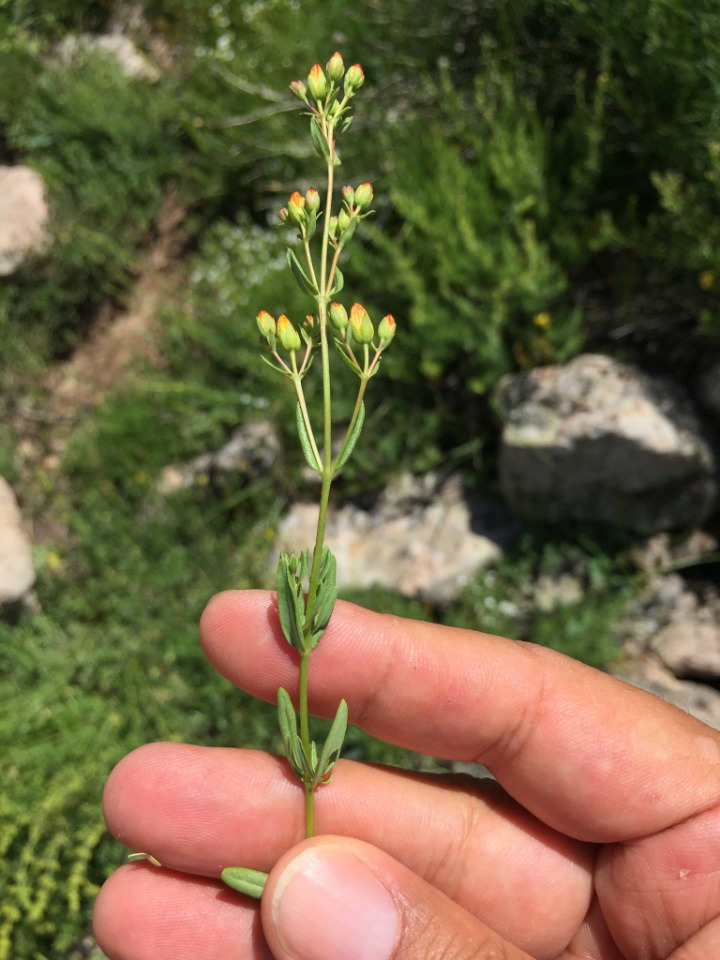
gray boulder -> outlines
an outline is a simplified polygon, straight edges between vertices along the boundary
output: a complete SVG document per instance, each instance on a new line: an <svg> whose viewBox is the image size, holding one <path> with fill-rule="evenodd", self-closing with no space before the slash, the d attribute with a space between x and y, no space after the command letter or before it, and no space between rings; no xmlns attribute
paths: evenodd
<svg viewBox="0 0 720 960"><path fill-rule="evenodd" d="M717 495L714 455L689 400L671 383L604 356L584 355L563 366L552 366L502 378L496 395L504 425L499 462L500 484L506 501L513 512L526 518L556 521L568 519L607 523L648 533L695 525L709 513Z"/></svg>

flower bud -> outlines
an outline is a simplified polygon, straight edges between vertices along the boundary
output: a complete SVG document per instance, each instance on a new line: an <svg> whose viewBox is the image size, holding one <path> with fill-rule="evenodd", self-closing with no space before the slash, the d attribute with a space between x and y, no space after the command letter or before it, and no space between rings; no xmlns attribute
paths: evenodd
<svg viewBox="0 0 720 960"><path fill-rule="evenodd" d="M283 224L287 223L289 215L288 207L282 207L278 212L278 216L280 220Z"/></svg>
<svg viewBox="0 0 720 960"><path fill-rule="evenodd" d="M305 198L296 190L290 197L288 205L288 219L298 225L302 225L306 220L306 214L304 209L305 205Z"/></svg>
<svg viewBox="0 0 720 960"><path fill-rule="evenodd" d="M374 194L372 184L367 182L360 185L354 192L356 206L360 209L367 207L372 202Z"/></svg>
<svg viewBox="0 0 720 960"><path fill-rule="evenodd" d="M380 322L378 328L378 338L382 341L383 345L387 345L391 341L395 334L396 330L396 322L393 316L388 313Z"/></svg>
<svg viewBox="0 0 720 960"><path fill-rule="evenodd" d="M329 307L328 315L331 326L340 334L344 333L349 321L348 315L344 306L338 302L332 302Z"/></svg>
<svg viewBox="0 0 720 960"><path fill-rule="evenodd" d="M355 201L355 193L354 189L350 186L345 185L342 189L342 193L343 199L349 209L354 205Z"/></svg>
<svg viewBox="0 0 720 960"><path fill-rule="evenodd" d="M266 338L271 346L274 346L276 330L276 326L274 318L265 310L261 310L257 316L257 324L261 335Z"/></svg>
<svg viewBox="0 0 720 960"><path fill-rule="evenodd" d="M290 89L294 96L303 102L307 103L307 89L305 84L298 80L293 80L290 85Z"/></svg>
<svg viewBox="0 0 720 960"><path fill-rule="evenodd" d="M305 195L305 208L308 212L313 213L317 212L320 207L320 197L317 190L314 188L309 188Z"/></svg>
<svg viewBox="0 0 720 960"><path fill-rule="evenodd" d="M351 308L350 315L350 322L352 326L352 331L353 337L358 343L363 344L369 343L373 340L374 332L373 326L367 311L358 303L354 303Z"/></svg>
<svg viewBox="0 0 720 960"><path fill-rule="evenodd" d="M327 74L332 82L338 82L343 77L345 70L344 63L341 54L336 51L326 65Z"/></svg>
<svg viewBox="0 0 720 960"><path fill-rule="evenodd" d="M328 87L327 80L320 64L316 63L311 69L308 78L307 86L313 98L318 101L322 101L326 96Z"/></svg>
<svg viewBox="0 0 720 960"><path fill-rule="evenodd" d="M345 75L344 86L346 94L352 95L364 82L365 78L363 70L359 64L355 64L348 69Z"/></svg>
<svg viewBox="0 0 720 960"><path fill-rule="evenodd" d="M337 217L338 229L342 235L350 226L353 218L349 215L345 209L340 209Z"/></svg>
<svg viewBox="0 0 720 960"><path fill-rule="evenodd" d="M282 347L290 353L299 349L301 345L301 340L299 335L294 328L286 315L282 314L278 317L276 328L277 337Z"/></svg>

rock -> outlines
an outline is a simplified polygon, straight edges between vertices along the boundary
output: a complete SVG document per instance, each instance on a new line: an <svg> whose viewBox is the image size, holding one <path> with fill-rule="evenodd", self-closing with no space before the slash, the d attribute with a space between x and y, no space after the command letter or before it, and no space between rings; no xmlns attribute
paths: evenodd
<svg viewBox="0 0 720 960"><path fill-rule="evenodd" d="M206 482L210 476L220 474L239 473L249 481L257 480L270 472L280 453L280 441L274 424L266 419L246 423L237 429L225 445L215 452L205 453L185 464L167 466L162 472L157 485L157 491L164 496Z"/></svg>
<svg viewBox="0 0 720 960"><path fill-rule="evenodd" d="M718 684L720 680L720 622L704 622L696 618L675 620L666 625L652 640L651 647L666 667L679 679L691 679Z"/></svg>
<svg viewBox="0 0 720 960"><path fill-rule="evenodd" d="M583 355L565 366L546 367L502 378L498 388L499 407L505 422L500 453L500 482L506 502L519 517L557 521L568 519L612 524L649 533L690 526L697 523L709 513L717 495L714 455L688 399L671 383L600 355Z"/></svg>
<svg viewBox="0 0 720 960"><path fill-rule="evenodd" d="M613 673L621 679L662 698L707 724L720 730L720 692L704 684L679 680L668 670L650 656L613 669Z"/></svg>
<svg viewBox="0 0 720 960"><path fill-rule="evenodd" d="M21 514L13 490L4 479L0 476L0 610L6 613L23 604L29 599L35 578L29 539L23 527Z"/></svg>
<svg viewBox="0 0 720 960"><path fill-rule="evenodd" d="M56 51L61 60L68 64L72 64L84 54L96 52L116 61L125 77L153 82L159 80L160 72L137 48L130 38L120 33L99 35L85 34L69 34L57 45Z"/></svg>
<svg viewBox="0 0 720 960"><path fill-rule="evenodd" d="M478 571L500 555L503 546L515 533L515 526L504 510L488 503L467 502L458 477L443 480L432 473L419 479L403 475L385 491L375 509L367 511L351 504L329 513L325 542L337 558L340 588L363 588L379 585L410 597L441 604L451 601ZM317 504L297 504L288 513L281 525L278 536L280 548L297 553L314 543L318 512Z"/></svg>
<svg viewBox="0 0 720 960"><path fill-rule="evenodd" d="M49 213L45 197L45 185L39 174L26 165L0 166L0 276L8 276L19 268L30 252L41 250L47 241L46 227Z"/></svg>

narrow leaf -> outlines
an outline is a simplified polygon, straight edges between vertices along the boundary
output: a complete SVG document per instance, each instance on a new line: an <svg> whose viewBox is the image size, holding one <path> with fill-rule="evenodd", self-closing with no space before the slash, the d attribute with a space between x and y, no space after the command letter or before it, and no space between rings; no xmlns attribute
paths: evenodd
<svg viewBox="0 0 720 960"><path fill-rule="evenodd" d="M315 471L320 475L322 471L322 467L315 454L299 401L296 405L296 424L301 447L307 463Z"/></svg>
<svg viewBox="0 0 720 960"><path fill-rule="evenodd" d="M335 472L339 471L349 458L355 447L363 427L365 416L365 410L364 403L362 403L351 432L343 449L342 449L334 466Z"/></svg>
<svg viewBox="0 0 720 960"><path fill-rule="evenodd" d="M332 769L340 754L346 733L348 721L348 710L346 701L342 699L339 705L336 714L322 749L316 770L314 785L327 782Z"/></svg>
<svg viewBox="0 0 720 960"><path fill-rule="evenodd" d="M272 368L281 374L285 376L292 376L291 371L284 369L272 361L266 356L262 353L260 356L262 360L268 364Z"/></svg>
<svg viewBox="0 0 720 960"><path fill-rule="evenodd" d="M344 286L344 277L340 269L336 267L334 277L333 285L330 291L330 297L333 297L340 293Z"/></svg>
<svg viewBox="0 0 720 960"><path fill-rule="evenodd" d="M277 697L278 703L278 719L285 755L294 771L303 780L306 773L306 765L304 761L304 753L297 727L297 717L290 696L283 688L279 688Z"/></svg>
<svg viewBox="0 0 720 960"><path fill-rule="evenodd" d="M328 163L330 159L330 150L318 120L314 116L311 120L311 138L318 154Z"/></svg>
<svg viewBox="0 0 720 960"><path fill-rule="evenodd" d="M311 650L315 648L328 625L338 593L336 585L336 561L334 556L328 548L324 546L322 557L316 604L312 622Z"/></svg>
<svg viewBox="0 0 720 960"><path fill-rule="evenodd" d="M292 248L287 248L287 260L294 277L301 290L313 296L317 294L317 289L303 269Z"/></svg>
<svg viewBox="0 0 720 960"><path fill-rule="evenodd" d="M265 886L268 878L268 874L263 872L242 867L228 867L223 870L221 874L221 879L230 887L244 894L257 899L261 898Z"/></svg>
<svg viewBox="0 0 720 960"><path fill-rule="evenodd" d="M302 591L302 585L298 583L298 579L296 575L296 564L290 564L294 559L285 553L281 553L276 574L276 587L278 602L278 609L281 626L284 634L289 644L299 651L303 650L304 602Z"/></svg>

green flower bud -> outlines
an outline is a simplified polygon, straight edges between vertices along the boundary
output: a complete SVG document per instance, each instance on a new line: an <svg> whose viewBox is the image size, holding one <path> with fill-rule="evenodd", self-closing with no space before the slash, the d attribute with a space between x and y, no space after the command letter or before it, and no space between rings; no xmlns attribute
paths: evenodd
<svg viewBox="0 0 720 960"><path fill-rule="evenodd" d="M385 347L391 340L395 336L396 324L394 317L389 314L382 318L378 327L378 337Z"/></svg>
<svg viewBox="0 0 720 960"><path fill-rule="evenodd" d="M373 325L367 312L359 303L354 303L351 308L350 317L350 321L353 338L360 344L370 343L373 339L374 333Z"/></svg>
<svg viewBox="0 0 720 960"><path fill-rule="evenodd" d="M274 346L276 331L276 326L274 318L265 310L261 310L257 316L257 323L260 333L268 342L271 346Z"/></svg>
<svg viewBox="0 0 720 960"><path fill-rule="evenodd" d="M328 89L327 79L320 64L316 63L311 69L308 78L307 85L311 95L315 100L320 101L324 100Z"/></svg>
<svg viewBox="0 0 720 960"><path fill-rule="evenodd" d="M355 64L348 69L345 75L344 86L346 94L352 95L364 82L365 78L363 70L359 64Z"/></svg>
<svg viewBox="0 0 720 960"><path fill-rule="evenodd" d="M373 201L373 188L371 183L367 182L360 185L354 192L356 206L360 209L367 207Z"/></svg>
<svg viewBox="0 0 720 960"><path fill-rule="evenodd" d="M331 326L339 333L343 334L348 324L349 320L347 312L344 306L337 302L332 302L329 307L328 315Z"/></svg>
<svg viewBox="0 0 720 960"><path fill-rule="evenodd" d="M305 208L308 212L313 213L317 212L320 207L320 196L315 188L309 188L305 195Z"/></svg>
<svg viewBox="0 0 720 960"><path fill-rule="evenodd" d="M303 102L307 103L307 89L304 83L298 80L293 80L290 85L290 89L294 96Z"/></svg>
<svg viewBox="0 0 720 960"><path fill-rule="evenodd" d="M286 315L283 314L278 317L276 328L277 337L281 345L286 351L291 352L298 350L301 345L301 340L300 336L289 320Z"/></svg>
<svg viewBox="0 0 720 960"><path fill-rule="evenodd" d="M326 65L327 74L332 82L338 82L343 77L345 70L343 59L339 52L336 51Z"/></svg>
<svg viewBox="0 0 720 960"><path fill-rule="evenodd" d="M350 186L345 185L342 189L342 193L343 199L346 204L348 208L352 208L355 202L355 193L354 189Z"/></svg>

